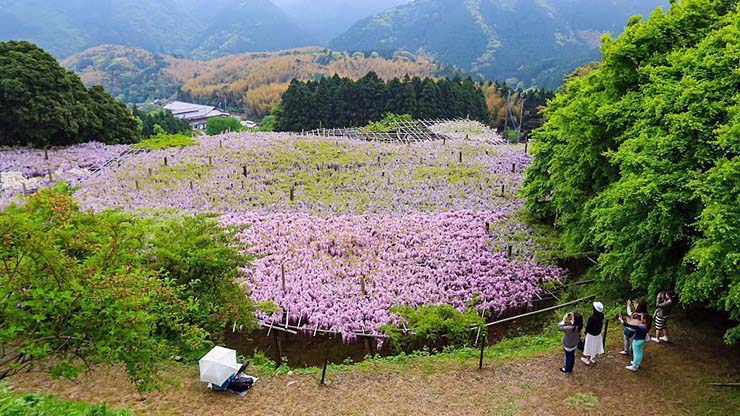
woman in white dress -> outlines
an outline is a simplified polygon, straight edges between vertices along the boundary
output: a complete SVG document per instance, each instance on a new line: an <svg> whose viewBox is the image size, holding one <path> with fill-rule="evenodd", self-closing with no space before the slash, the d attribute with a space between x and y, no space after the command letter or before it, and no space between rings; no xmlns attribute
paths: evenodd
<svg viewBox="0 0 740 416"><path fill-rule="evenodd" d="M593 313L588 319L585 331L586 334L583 353L581 360L584 364L589 365L594 364L597 356L604 353L602 334L602 329L604 321L603 306L602 302L593 302Z"/></svg>

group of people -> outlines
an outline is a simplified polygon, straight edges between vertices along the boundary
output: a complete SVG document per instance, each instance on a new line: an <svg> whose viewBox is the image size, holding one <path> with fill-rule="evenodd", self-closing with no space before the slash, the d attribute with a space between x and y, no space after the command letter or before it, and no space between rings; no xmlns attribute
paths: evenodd
<svg viewBox="0 0 740 416"><path fill-rule="evenodd" d="M656 307L653 315L649 315L647 303L644 298L637 302L627 300L627 316L620 312L618 318L624 327L624 349L619 353L626 356L632 355L632 361L626 368L631 371L637 371L642 363L645 342L653 341L659 343L668 342L667 323L672 308L676 301L675 294L671 291L658 293L656 300ZM565 314L559 324L559 328L564 334L562 340L565 356L565 366L559 369L564 373L572 373L575 364L576 350L582 350L581 361L588 366L595 364L598 356L604 354L604 344L602 331L604 324L604 305L600 302L594 302L592 312L585 325L585 337L581 338L581 332L584 328L584 318L579 312L569 312ZM655 337L650 337L650 331L654 320L655 326Z"/></svg>

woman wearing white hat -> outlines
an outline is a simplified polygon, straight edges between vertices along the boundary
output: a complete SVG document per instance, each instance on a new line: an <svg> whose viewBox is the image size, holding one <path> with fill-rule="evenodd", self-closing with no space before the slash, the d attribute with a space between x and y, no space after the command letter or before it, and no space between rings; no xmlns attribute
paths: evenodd
<svg viewBox="0 0 740 416"><path fill-rule="evenodd" d="M593 302L593 313L588 319L585 331L586 335L584 346L582 361L587 365L595 363L596 356L604 353L602 335L601 333L604 321L603 306L602 302Z"/></svg>

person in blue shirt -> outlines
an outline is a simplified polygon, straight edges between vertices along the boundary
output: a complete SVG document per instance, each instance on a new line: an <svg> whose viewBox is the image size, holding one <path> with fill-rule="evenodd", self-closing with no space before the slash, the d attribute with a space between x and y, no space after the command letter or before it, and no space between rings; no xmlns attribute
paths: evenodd
<svg viewBox="0 0 740 416"><path fill-rule="evenodd" d="M643 350L646 338L650 329L651 322L651 318L649 314L639 314L639 319L630 318L624 319L620 312L619 320L626 328L630 328L635 332L634 336L634 340L632 344L633 354L633 360L630 366L626 366L627 369L634 372L638 370L643 360Z"/></svg>

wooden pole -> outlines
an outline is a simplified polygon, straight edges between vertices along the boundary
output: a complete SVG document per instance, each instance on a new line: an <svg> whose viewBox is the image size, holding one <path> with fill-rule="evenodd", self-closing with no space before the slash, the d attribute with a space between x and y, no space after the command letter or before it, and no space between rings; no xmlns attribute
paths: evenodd
<svg viewBox="0 0 740 416"><path fill-rule="evenodd" d="M286 293L286 288L285 269L284 264L281 264L281 273L282 287L283 293Z"/></svg>
<svg viewBox="0 0 740 416"><path fill-rule="evenodd" d="M209 161L209 166L212 166L212 158L210 155L208 159Z"/></svg>
<svg viewBox="0 0 740 416"><path fill-rule="evenodd" d="M290 197L290 202L293 202L294 200L294 188L292 187L290 188L290 192L289 199Z"/></svg>
<svg viewBox="0 0 740 416"><path fill-rule="evenodd" d="M320 383L321 385L325 385L325 381L326 373L328 365L328 361L331 345L330 341L331 341L331 337L330 340L327 345L325 353L325 358L322 370L321 380Z"/></svg>
<svg viewBox="0 0 740 416"><path fill-rule="evenodd" d="M24 182L22 182L22 188L24 197L26 194L27 196L27 190L26 183Z"/></svg>
<svg viewBox="0 0 740 416"><path fill-rule="evenodd" d="M53 182L53 177L52 170L50 169L48 169L48 173L49 181L52 182Z"/></svg>
<svg viewBox="0 0 740 416"><path fill-rule="evenodd" d="M483 337L480 340L480 350L479 365L479 369L480 371L483 367L484 350L487 343L488 335L488 331L486 327L482 327L478 329L482 332Z"/></svg>
<svg viewBox="0 0 740 416"><path fill-rule="evenodd" d="M604 331L602 339L602 346L605 351L606 351L606 341L609 325L609 320L610 319L606 318L604 327Z"/></svg>
<svg viewBox="0 0 740 416"><path fill-rule="evenodd" d="M135 187L138 192L139 189L139 184L138 180L135 180Z"/></svg>
<svg viewBox="0 0 740 416"><path fill-rule="evenodd" d="M48 160L48 150L46 147L44 150L44 156L45 160Z"/></svg>
<svg viewBox="0 0 740 416"><path fill-rule="evenodd" d="M525 143L524 152L526 154L528 154L528 140L525 140L525 141L524 145Z"/></svg>
<svg viewBox="0 0 740 416"><path fill-rule="evenodd" d="M164 166L168 166L168 164L167 157L164 157Z"/></svg>
<svg viewBox="0 0 740 416"><path fill-rule="evenodd" d="M459 163L462 163L463 155L462 156L462 151L460 151L459 154Z"/></svg>
<svg viewBox="0 0 740 416"><path fill-rule="evenodd" d="M555 310L578 303L595 298L597 294L594 294L569 302L559 305L538 310L507 318L496 321L486 324L486 327L488 327L512 321L526 317L538 314Z"/></svg>
<svg viewBox="0 0 740 416"><path fill-rule="evenodd" d="M276 363L275 367L276 369L280 367L282 363L282 348L278 331L274 331L273 334L274 341L276 348L277 355L276 359Z"/></svg>

